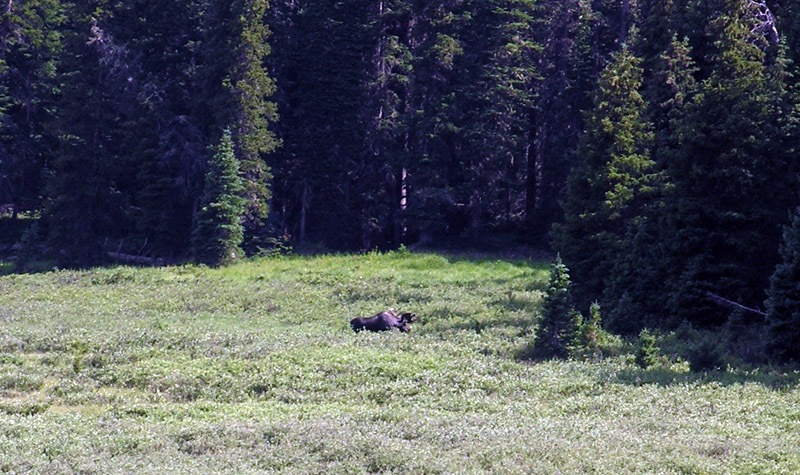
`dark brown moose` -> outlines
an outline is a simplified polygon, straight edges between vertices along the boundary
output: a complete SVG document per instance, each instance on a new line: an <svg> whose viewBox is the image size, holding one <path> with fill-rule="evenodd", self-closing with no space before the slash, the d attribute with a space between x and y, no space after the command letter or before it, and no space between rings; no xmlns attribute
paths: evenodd
<svg viewBox="0 0 800 475"><path fill-rule="evenodd" d="M384 331L388 331L393 328L397 328L403 332L410 332L410 325L416 321L416 315L412 313L404 313L398 316L395 310L390 308L389 310L381 312L371 317L359 318L352 319L350 322L352 328L356 333L365 329L373 332Z"/></svg>

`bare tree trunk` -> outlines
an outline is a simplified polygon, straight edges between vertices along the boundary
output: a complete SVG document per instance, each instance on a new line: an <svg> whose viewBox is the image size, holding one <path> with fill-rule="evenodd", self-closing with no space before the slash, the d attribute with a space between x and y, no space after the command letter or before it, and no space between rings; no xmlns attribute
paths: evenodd
<svg viewBox="0 0 800 475"><path fill-rule="evenodd" d="M406 184L407 176L407 169L403 167L401 172L400 187L400 207L401 211L405 211L407 207L407 182Z"/></svg>
<svg viewBox="0 0 800 475"><path fill-rule="evenodd" d="M531 228L535 217L537 208L537 196L539 192L539 176L537 166L539 158L539 147L541 131L539 124L539 116L536 110L532 110L530 120L530 137L525 149L526 183L525 208L525 219Z"/></svg>
<svg viewBox="0 0 800 475"><path fill-rule="evenodd" d="M396 189L398 201L396 202L397 208L396 212L393 203L392 220L394 246L402 243L406 235L407 229L402 223L402 213L407 209L407 186L406 182L407 176L407 169L402 167L396 178Z"/></svg>
<svg viewBox="0 0 800 475"><path fill-rule="evenodd" d="M305 241L306 231L306 224L307 210L309 205L310 197L310 190L308 184L304 183L303 193L301 200L301 209L300 224L299 239L301 243Z"/></svg>

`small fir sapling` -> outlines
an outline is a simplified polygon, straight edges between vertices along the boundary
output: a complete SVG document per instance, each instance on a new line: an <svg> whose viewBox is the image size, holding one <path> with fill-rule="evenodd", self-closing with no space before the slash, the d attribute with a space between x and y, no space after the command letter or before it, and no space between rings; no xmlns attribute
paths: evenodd
<svg viewBox="0 0 800 475"><path fill-rule="evenodd" d="M571 291L571 284L568 270L559 255L551 265L549 282L542 306L542 314L535 334L534 351L534 356L538 358L568 358L577 347L582 321L582 316L574 307Z"/></svg>
<svg viewBox="0 0 800 475"><path fill-rule="evenodd" d="M590 307L589 312L589 319L585 321L582 327L582 342L585 349L592 351L595 360L599 360L602 355L599 344L599 340L601 328L601 308L598 302L594 301Z"/></svg>
<svg viewBox="0 0 800 475"><path fill-rule="evenodd" d="M643 329L639 335L639 339L636 351L635 361L641 368L646 369L650 368L658 363L658 356L660 348L656 346L656 337L647 329Z"/></svg>

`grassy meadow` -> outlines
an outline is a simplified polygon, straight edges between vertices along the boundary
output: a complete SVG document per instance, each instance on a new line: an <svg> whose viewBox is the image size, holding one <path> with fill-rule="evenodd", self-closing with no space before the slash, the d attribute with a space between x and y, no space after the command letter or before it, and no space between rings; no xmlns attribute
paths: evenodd
<svg viewBox="0 0 800 475"><path fill-rule="evenodd" d="M547 263L463 258L401 252L352 256L283 257L251 261L220 269L190 266L159 268L113 268L0 276L0 472L18 473L584 473L800 473L800 375L758 369L692 374L685 362L665 354L666 364L642 371L624 342L612 342L603 360L531 362L525 359L548 274ZM415 312L421 318L410 333L354 334L347 324L352 317L371 315L388 307Z"/></svg>

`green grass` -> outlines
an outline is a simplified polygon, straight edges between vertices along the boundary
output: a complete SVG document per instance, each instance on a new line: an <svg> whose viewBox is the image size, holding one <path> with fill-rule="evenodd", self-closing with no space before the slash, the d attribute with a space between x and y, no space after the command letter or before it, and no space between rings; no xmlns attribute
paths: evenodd
<svg viewBox="0 0 800 475"><path fill-rule="evenodd" d="M462 259L431 254L392 253L355 256L284 257L250 262L220 269L189 266L158 269L115 268L0 277L0 472L170 473L366 473L370 472L427 473L797 473L800 469L800 393L798 375L735 370L724 373L694 374L680 361L647 371L639 369L628 352L596 362L568 361L533 363L519 359L529 344L548 270L544 263ZM352 334L349 319L372 314L388 307L417 312L421 320L410 333Z"/></svg>

